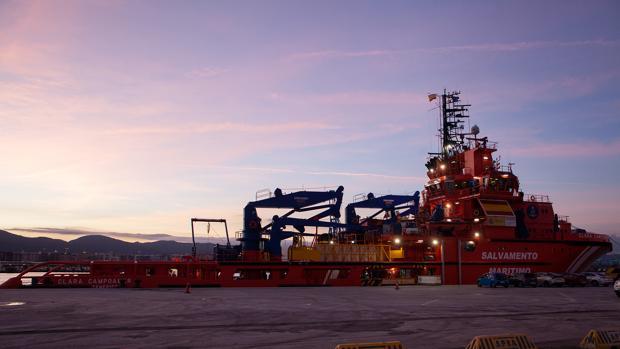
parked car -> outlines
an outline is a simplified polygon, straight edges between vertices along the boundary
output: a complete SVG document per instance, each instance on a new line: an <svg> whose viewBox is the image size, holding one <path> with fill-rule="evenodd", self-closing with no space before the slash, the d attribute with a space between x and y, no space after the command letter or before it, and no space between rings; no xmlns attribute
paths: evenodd
<svg viewBox="0 0 620 349"><path fill-rule="evenodd" d="M566 273L562 274L562 276L565 280L565 284L568 286L578 286L582 287L587 285L589 283L588 282L587 278L583 275L571 273Z"/></svg>
<svg viewBox="0 0 620 349"><path fill-rule="evenodd" d="M593 272L586 272L581 274L586 277L587 281L588 279L588 284L595 287L600 286L608 286L614 283L612 279L608 277L604 274Z"/></svg>
<svg viewBox="0 0 620 349"><path fill-rule="evenodd" d="M561 287L566 283L565 279L558 274L546 272L537 272L536 277L538 286L549 287Z"/></svg>
<svg viewBox="0 0 620 349"><path fill-rule="evenodd" d="M516 287L537 287L538 283L537 282L536 274L532 273L519 273L515 274L509 278L510 284Z"/></svg>
<svg viewBox="0 0 620 349"><path fill-rule="evenodd" d="M489 272L479 277L477 283L478 287L488 286L494 288L498 286L502 286L506 288L509 287L510 283L508 276L506 274L493 272Z"/></svg>
<svg viewBox="0 0 620 349"><path fill-rule="evenodd" d="M613 288L615 292L618 297L620 297L620 276L615 280Z"/></svg>
<svg viewBox="0 0 620 349"><path fill-rule="evenodd" d="M605 272L608 277L614 280L617 280L620 276L620 266L618 267L611 267L607 268L606 272Z"/></svg>

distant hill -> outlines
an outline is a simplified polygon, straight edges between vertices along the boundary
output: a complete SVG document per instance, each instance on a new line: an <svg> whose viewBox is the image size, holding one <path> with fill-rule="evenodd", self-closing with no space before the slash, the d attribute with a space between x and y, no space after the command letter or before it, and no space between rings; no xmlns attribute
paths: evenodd
<svg viewBox="0 0 620 349"><path fill-rule="evenodd" d="M181 243L174 241L161 241L142 243L136 242L132 243L100 235L94 235L84 236L68 242L63 240L40 237L33 238L25 237L0 230L0 252L51 252L55 251L64 252L66 248L71 253L79 253L83 252L94 253L112 253L124 255L141 254L166 255L177 254L191 254L192 243ZM211 254L214 244L208 243L198 243L197 248L200 254Z"/></svg>
<svg viewBox="0 0 620 349"><path fill-rule="evenodd" d="M3 230L0 230L0 251L5 252L32 252L47 251L47 252L56 250L59 251L63 251L67 246L67 242L63 240L43 237L29 238L7 232Z"/></svg>

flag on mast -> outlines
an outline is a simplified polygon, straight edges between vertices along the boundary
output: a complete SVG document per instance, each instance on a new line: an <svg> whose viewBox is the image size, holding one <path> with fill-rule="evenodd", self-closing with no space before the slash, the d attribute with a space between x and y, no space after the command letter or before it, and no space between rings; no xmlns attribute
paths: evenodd
<svg viewBox="0 0 620 349"><path fill-rule="evenodd" d="M428 98L429 102L431 102L437 98L437 94L435 93L431 94L428 94Z"/></svg>

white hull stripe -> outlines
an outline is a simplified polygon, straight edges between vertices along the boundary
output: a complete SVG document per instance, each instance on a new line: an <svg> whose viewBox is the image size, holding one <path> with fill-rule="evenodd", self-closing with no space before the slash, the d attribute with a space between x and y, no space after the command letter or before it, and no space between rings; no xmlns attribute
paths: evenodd
<svg viewBox="0 0 620 349"><path fill-rule="evenodd" d="M332 271L330 268L325 275L323 282L323 285L326 285L328 280L329 279L332 272Z"/></svg>
<svg viewBox="0 0 620 349"><path fill-rule="evenodd" d="M583 249L579 254L571 263L566 270L566 272L571 272L571 271L576 263L590 247L586 247L588 248Z"/></svg>
<svg viewBox="0 0 620 349"><path fill-rule="evenodd" d="M600 247L598 246L590 246L583 252L588 251L585 253L581 254L579 258L577 259L572 267L573 268L568 271L572 273L578 271L576 270L580 270L584 263L589 260L592 255L598 251Z"/></svg>

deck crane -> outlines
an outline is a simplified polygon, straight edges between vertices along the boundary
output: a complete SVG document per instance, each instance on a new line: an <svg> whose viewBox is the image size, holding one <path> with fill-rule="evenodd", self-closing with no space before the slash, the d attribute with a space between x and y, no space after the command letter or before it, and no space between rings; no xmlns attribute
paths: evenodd
<svg viewBox="0 0 620 349"><path fill-rule="evenodd" d="M404 217L413 214L417 214L419 206L419 190L412 195L386 195L375 197L373 193L369 193L365 200L354 202L347 205L345 211L345 219L347 224L353 226L357 225L359 230L363 230L365 223L382 213L388 213L387 223L392 227L391 231L399 235L401 231L397 216ZM360 219L356 211L357 208L363 208L378 209L378 211L364 219Z"/></svg>
<svg viewBox="0 0 620 349"><path fill-rule="evenodd" d="M279 188L274 191L274 195L268 198L249 202L244 209L244 223L242 237L238 240L242 241L242 251L243 259L247 261L261 261L261 241L266 241L266 251L270 253L270 259L275 260L281 259L281 241L296 235L310 235L305 233L305 226L326 227L336 228L343 226L339 222L344 186L339 186L336 190L322 191L298 191L285 194ZM263 226L257 212L257 208L272 208L281 209L286 208L291 209L281 216L274 216L272 223ZM293 213L320 211L309 218L296 218L290 217ZM286 225L292 225L296 231L283 231ZM324 217L331 217L330 222L320 221ZM262 234L268 234L270 239L264 239Z"/></svg>

